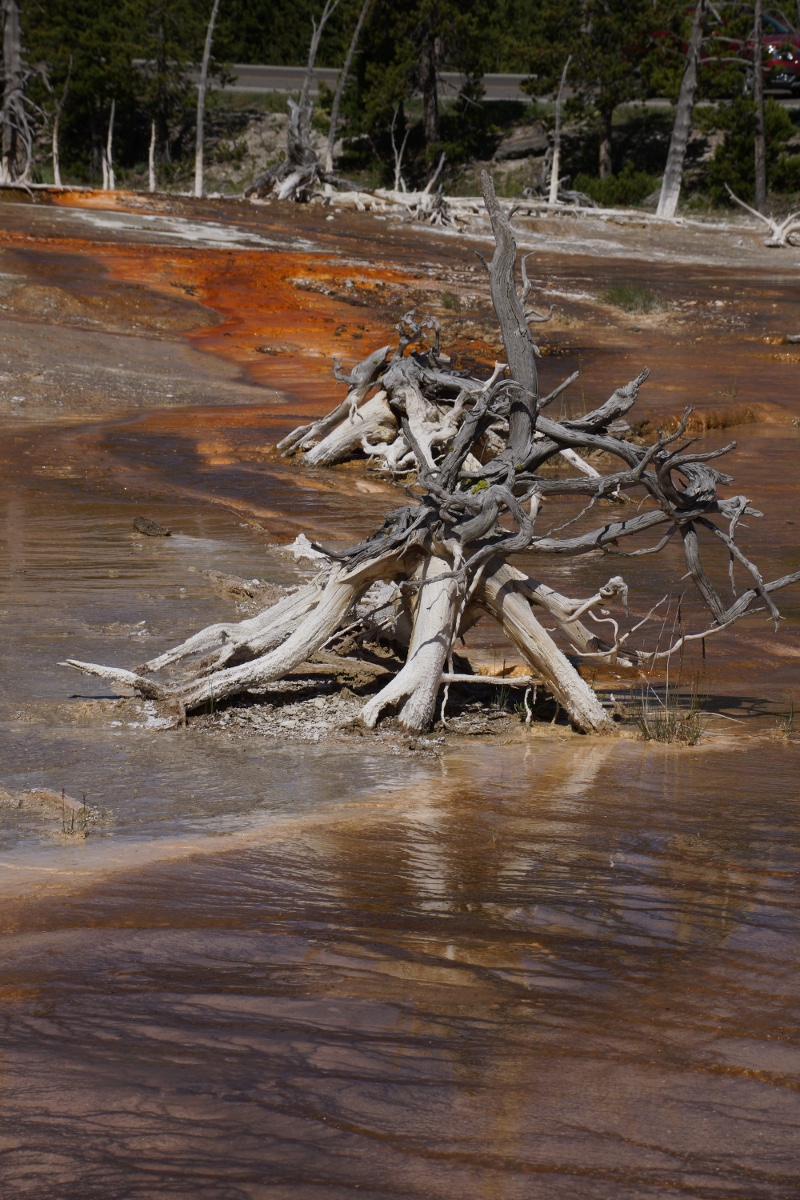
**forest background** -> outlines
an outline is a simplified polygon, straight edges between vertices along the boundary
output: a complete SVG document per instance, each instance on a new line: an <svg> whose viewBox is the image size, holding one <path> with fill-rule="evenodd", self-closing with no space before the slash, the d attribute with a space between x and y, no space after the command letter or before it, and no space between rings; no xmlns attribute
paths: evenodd
<svg viewBox="0 0 800 1200"><path fill-rule="evenodd" d="M479 165L500 157L506 164L497 185L507 196L545 188L535 168L552 137L555 91L568 61L562 170L572 186L604 205L653 204L666 160L694 8L670 0L507 0L371 0L342 101L336 169L363 186L392 185L397 145L404 143L403 176L409 187L423 185L444 152L446 192L473 193ZM114 104L114 156L117 185L146 186L151 140L159 188L187 189L193 168L197 87L190 69L201 60L212 0L19 0L27 102L36 131L33 180L52 182L51 129L58 112L61 174L65 182L98 183ZM213 40L207 129L207 170L221 192L239 193L266 161L248 164L248 130L271 121L279 128L287 97L279 93L257 95L221 90L232 63L304 64L320 0L221 0ZM726 184L748 201L754 193L754 5L743 3L710 5L681 201L690 208L705 209L729 203ZM800 192L800 113L778 96L767 98L764 112L769 203L789 206ZM316 65L341 67L364 0L339 0L324 30ZM487 72L523 73L530 102L488 102L480 81ZM327 132L333 95L323 83L315 106L314 125L322 137ZM460 71L464 83L457 94L442 91L442 71ZM792 27L800 23L794 12L777 16Z"/></svg>

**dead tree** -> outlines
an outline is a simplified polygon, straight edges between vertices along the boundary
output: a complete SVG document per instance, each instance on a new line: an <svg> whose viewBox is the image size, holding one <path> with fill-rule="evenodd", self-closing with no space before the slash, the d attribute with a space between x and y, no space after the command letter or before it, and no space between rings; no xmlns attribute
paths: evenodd
<svg viewBox="0 0 800 1200"><path fill-rule="evenodd" d="M62 187L62 181L60 167L60 150L59 145L60 123L71 80L73 57L70 53L67 72L60 98L56 98L55 91L45 70L41 72L43 83L53 99L53 117L51 135L53 175L55 187Z"/></svg>
<svg viewBox="0 0 800 1200"><path fill-rule="evenodd" d="M32 162L33 137L25 103L25 72L22 48L19 8L17 0L0 0L0 15L2 19L3 51L3 85L2 108L0 112L0 135L2 146L0 161L0 183L11 183L24 182L27 178Z"/></svg>
<svg viewBox="0 0 800 1200"><path fill-rule="evenodd" d="M465 674L454 670L453 645L485 611L492 615L578 731L607 733L613 720L573 663L625 662L643 665L668 657L688 641L721 631L749 612L767 609L777 623L773 593L800 578L800 572L767 583L736 543L736 527L745 515L758 516L744 495L720 496L719 487L732 481L710 464L733 447L703 452L684 439L688 412L675 432L643 447L614 432L635 403L646 369L589 414L559 421L547 415L547 407L566 385L540 399L534 343L524 305L528 286L517 287L517 250L509 219L497 200L491 178L483 174L484 197L497 245L487 271L507 359L483 382L458 373L439 352L437 330L428 322L409 330L387 363L388 346L370 356L348 379L352 390L338 412L306 431L319 435L351 409L354 421L366 424L369 405L392 416L418 467L410 501L392 510L372 536L343 552L325 551L325 566L315 580L248 621L210 626L134 671L72 660L64 665L134 688L141 695L192 710L242 694L260 693L361 626L402 649L402 666L361 710L368 728L393 711L407 730L423 730L434 721L440 689ZM688 572L712 619L708 627L690 634L680 629L673 644L649 651L636 645L648 616L623 631L608 606L628 606L625 579L615 574L592 597L568 598L512 565L510 557L524 551L530 556L644 555L658 552L674 539L682 544ZM701 558L701 538L722 544L749 576L749 587L726 603L707 574ZM601 454L607 470L561 476L546 466L561 452ZM574 499L578 512L555 530L539 531L543 502L555 497ZM567 530L608 502L616 506L588 530ZM392 586L371 603L376 582ZM615 508L627 497L636 497L636 506ZM558 629L561 647L544 625Z"/></svg>
<svg viewBox="0 0 800 1200"><path fill-rule="evenodd" d="M666 166L657 209L657 216L671 218L675 216L683 180L684 165L692 121L697 84L698 63L700 56L708 7L708 0L697 0L689 40L669 148Z"/></svg>
<svg viewBox="0 0 800 1200"><path fill-rule="evenodd" d="M245 191L245 197L265 198L273 195L279 199L308 200L322 183L336 183L336 178L324 169L311 143L311 123L313 112L311 93L315 65L321 37L328 20L338 6L339 0L326 0L319 22L314 21L307 66L299 102L288 100L287 150L285 159L280 163L263 171Z"/></svg>
<svg viewBox="0 0 800 1200"><path fill-rule="evenodd" d="M202 197L204 182L204 128L205 102L208 83L209 66L215 25L219 7L219 0L214 0L207 28L198 87L196 126L195 171L193 195L198 198ZM151 191L156 189L151 185Z"/></svg>
<svg viewBox="0 0 800 1200"><path fill-rule="evenodd" d="M333 172L334 162L334 153L340 106L345 87L362 29L373 0L363 0L357 21L337 83L331 110L330 126L326 150L325 169L328 173Z"/></svg>
<svg viewBox="0 0 800 1200"><path fill-rule="evenodd" d="M115 115L115 100L112 100L110 112L106 146L101 149L101 157L103 184L103 190L115 190L115 174L113 164L113 135Z"/></svg>
<svg viewBox="0 0 800 1200"><path fill-rule="evenodd" d="M156 122L152 119L151 124L150 138L148 152L148 186L151 193L156 192L156 176L155 161L156 139Z"/></svg>
<svg viewBox="0 0 800 1200"><path fill-rule="evenodd" d="M770 236L764 240L764 245L768 247L787 247L800 245L800 210L791 213L781 220L761 212L742 201L731 189L726 183L726 190L733 201L749 213L763 222L770 231Z"/></svg>
<svg viewBox="0 0 800 1200"><path fill-rule="evenodd" d="M571 60L571 54L565 62L555 102L555 113L553 147L549 193L549 203L555 206L558 202L561 149L561 122L563 99L567 76Z"/></svg>

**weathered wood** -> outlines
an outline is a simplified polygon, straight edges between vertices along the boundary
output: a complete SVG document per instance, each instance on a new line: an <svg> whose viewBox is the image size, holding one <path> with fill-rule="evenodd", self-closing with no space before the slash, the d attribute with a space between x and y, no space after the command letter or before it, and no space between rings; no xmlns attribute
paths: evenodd
<svg viewBox="0 0 800 1200"><path fill-rule="evenodd" d="M504 564L482 578L478 594L536 673L540 675L573 724L582 732L609 733L613 724L594 692L578 673L535 617L528 602L515 588L513 576Z"/></svg>
<svg viewBox="0 0 800 1200"><path fill-rule="evenodd" d="M244 196L260 198L272 195L281 200L290 199L301 202L309 200L321 183L334 182L334 177L324 170L311 143L311 122L313 111L311 88L316 60L323 31L328 21L338 6L340 0L326 0L318 22L312 20L312 37L310 42L308 60L299 102L288 100L287 150L285 160L276 167L270 167L260 174L245 191Z"/></svg>
<svg viewBox="0 0 800 1200"><path fill-rule="evenodd" d="M436 701L443 671L454 640L459 612L459 590L451 559L433 553L425 560L419 575L420 584L413 612L413 627L407 659L401 670L384 688L363 707L361 715L365 726L372 728L386 709L403 703L399 713L399 721L404 728L417 732L428 727L435 713Z"/></svg>
<svg viewBox="0 0 800 1200"><path fill-rule="evenodd" d="M515 381L510 409L507 449L514 466L524 462L530 447L539 396L534 344L516 286L516 269L517 249L509 221L497 199L492 177L484 170L481 176L484 199L494 235L496 246L489 268L492 299L499 324L511 378Z"/></svg>
<svg viewBox="0 0 800 1200"><path fill-rule="evenodd" d="M18 0L3 0L0 4L0 17L2 21L3 49L3 81L2 108L0 112L0 183L21 183L26 181L31 167L33 139L25 103L24 90L25 74L22 49L22 41Z"/></svg>
<svg viewBox="0 0 800 1200"><path fill-rule="evenodd" d="M340 423L318 443L304 453L304 461L311 466L326 466L340 461L356 449L361 449L364 439L394 437L397 432L397 421L387 402L385 391L381 391Z"/></svg>
<svg viewBox="0 0 800 1200"><path fill-rule="evenodd" d="M205 105L210 61L213 38L220 0L213 0L212 8L207 27L198 88L196 119L194 197L203 197L204 185L204 127Z"/></svg>
<svg viewBox="0 0 800 1200"><path fill-rule="evenodd" d="M708 0L697 0L686 54L684 70L679 93L664 175L657 210L657 216L671 219L675 216L682 185L685 157L691 129L697 83L697 72L708 8Z"/></svg>
<svg viewBox="0 0 800 1200"><path fill-rule="evenodd" d="M316 580L249 620L213 625L134 671L71 660L69 665L190 711L244 693L260 691L332 646L346 652L382 639L405 663L364 706L361 719L371 728L390 710L408 730L420 731L433 723L440 686L473 678L453 669L453 642L469 630L483 609L493 616L573 724L582 732L609 733L613 723L595 694L567 657L638 666L664 660L686 643L725 629L748 612L766 609L777 623L773 592L800 580L800 572L768 582L734 540L743 516L760 516L745 497L719 494L733 480L710 464L735 446L700 452L683 439L691 410L687 410L676 431L644 446L615 434L615 423L633 407L648 371L615 390L605 403L581 417L556 421L540 410L533 346L523 305L530 284L523 268L521 296L516 285L516 248L509 222L488 182L484 188L498 243L489 274L509 360L483 380L459 374L440 351L437 322L403 317L397 350L383 347L345 376L349 395L324 417L293 432L280 444L285 453L304 450L303 462L318 466L358 447L394 471L414 470L409 502L389 513L375 533L345 551L312 549L328 563ZM590 596L570 599L506 561L522 550L538 556L631 555L658 553L676 536L682 538L689 574L714 623L706 632L681 629L673 645L649 650L633 642L664 602L630 623L626 581L617 574ZM702 564L700 534L721 542L752 579L750 590L726 603ZM538 529L549 497L577 500L585 506L545 533ZM597 505L624 502L632 492L640 502L631 514L598 515L593 528L564 532ZM579 471L566 477L540 469L559 453ZM596 450L616 462L616 468L602 473L581 456ZM391 586L359 607L359 601L377 580ZM389 670L383 659L364 671L375 681ZM183 674L157 683L151 675L180 667ZM544 628L533 609L545 615L562 645Z"/></svg>

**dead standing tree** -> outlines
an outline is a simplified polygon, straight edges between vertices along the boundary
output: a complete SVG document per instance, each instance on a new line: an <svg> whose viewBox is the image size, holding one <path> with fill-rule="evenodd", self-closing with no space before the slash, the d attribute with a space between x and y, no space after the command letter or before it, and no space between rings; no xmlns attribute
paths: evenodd
<svg viewBox="0 0 800 1200"><path fill-rule="evenodd" d="M314 21L307 66L299 102L288 100L289 117L287 129L287 150L285 159L279 164L263 171L245 191L245 197L265 198L272 195L279 199L308 200L321 183L336 183L335 177L324 169L311 143L311 123L313 112L311 89L319 44L326 24L338 5L339 0L326 0L319 22Z"/></svg>
<svg viewBox="0 0 800 1200"><path fill-rule="evenodd" d="M647 372L615 391L602 406L576 419L556 421L544 413L551 396L539 399L535 348L524 304L528 287L516 288L517 249L509 221L497 200L491 178L483 174L484 197L497 245L487 271L508 362L480 385L457 373L439 356L436 338L425 350L420 325L386 366L387 347L370 357L352 374L349 403L355 412L376 381L386 395L417 464L417 500L392 511L370 537L343 553L327 553L327 566L314 581L248 621L210 626L134 671L71 660L64 664L191 710L241 694L259 693L352 631L354 610L378 581L393 585L397 598L383 596L357 615L372 637L406 645L404 665L362 708L363 723L372 728L386 711L396 711L404 728L418 732L433 722L440 687L465 677L453 673L453 644L484 611L492 615L579 731L607 733L613 725L601 702L538 618L556 626L573 654L592 662L648 662L667 657L687 641L723 630L746 613L766 608L777 622L772 593L800 579L800 572L766 583L735 542L737 524L745 514L757 515L744 496L719 497L718 486L732 481L708 464L732 448L699 453L682 440L689 413L675 433L644 447L613 435L614 423L631 410ZM680 636L672 646L650 653L630 647L643 621L624 631L598 607L628 596L624 580L616 575L592 597L570 599L509 564L514 553L567 556L656 553L675 537L682 542L688 571L713 620L708 629ZM542 501L552 497L574 498L582 506L570 525L600 501L634 493L641 499L634 516L618 514L586 532L560 537L535 530ZM706 573L700 557L700 535L720 541L751 576L751 586L726 606ZM601 451L619 464L613 471L559 478L541 469L560 452ZM656 535L655 544L624 552L620 544L641 534ZM430 435L458 407L459 419L442 442ZM609 622L615 632L604 642L583 619ZM180 664L184 675L164 682L153 677Z"/></svg>
<svg viewBox="0 0 800 1200"><path fill-rule="evenodd" d="M665 170L657 208L657 216L671 218L676 214L683 179L684 165L691 128L697 85L698 66L709 4L709 0L697 0L686 55Z"/></svg>
<svg viewBox="0 0 800 1200"><path fill-rule="evenodd" d="M0 138L2 147L0 161L0 183L25 183L32 163L33 137L26 107L24 91L26 74L23 60L19 8L17 0L0 0L0 17L2 21L3 53L2 67L3 79L2 107L0 111Z"/></svg>

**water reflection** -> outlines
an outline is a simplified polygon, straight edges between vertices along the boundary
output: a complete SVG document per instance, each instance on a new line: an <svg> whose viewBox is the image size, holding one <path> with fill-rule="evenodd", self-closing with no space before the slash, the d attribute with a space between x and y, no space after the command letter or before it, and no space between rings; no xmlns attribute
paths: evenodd
<svg viewBox="0 0 800 1200"><path fill-rule="evenodd" d="M481 747L423 771L410 789L379 792L371 809L292 831L270 844L117 877L95 891L7 910L0 983L5 1019L2 1105L8 1121L4 1171L15 1196L47 1183L65 1197L328 1195L526 1197L795 1196L797 1189L800 1047L795 1032L798 956L796 752L766 754L758 766L728 752L682 753L608 742L577 755L573 744L535 743L498 752Z"/></svg>

